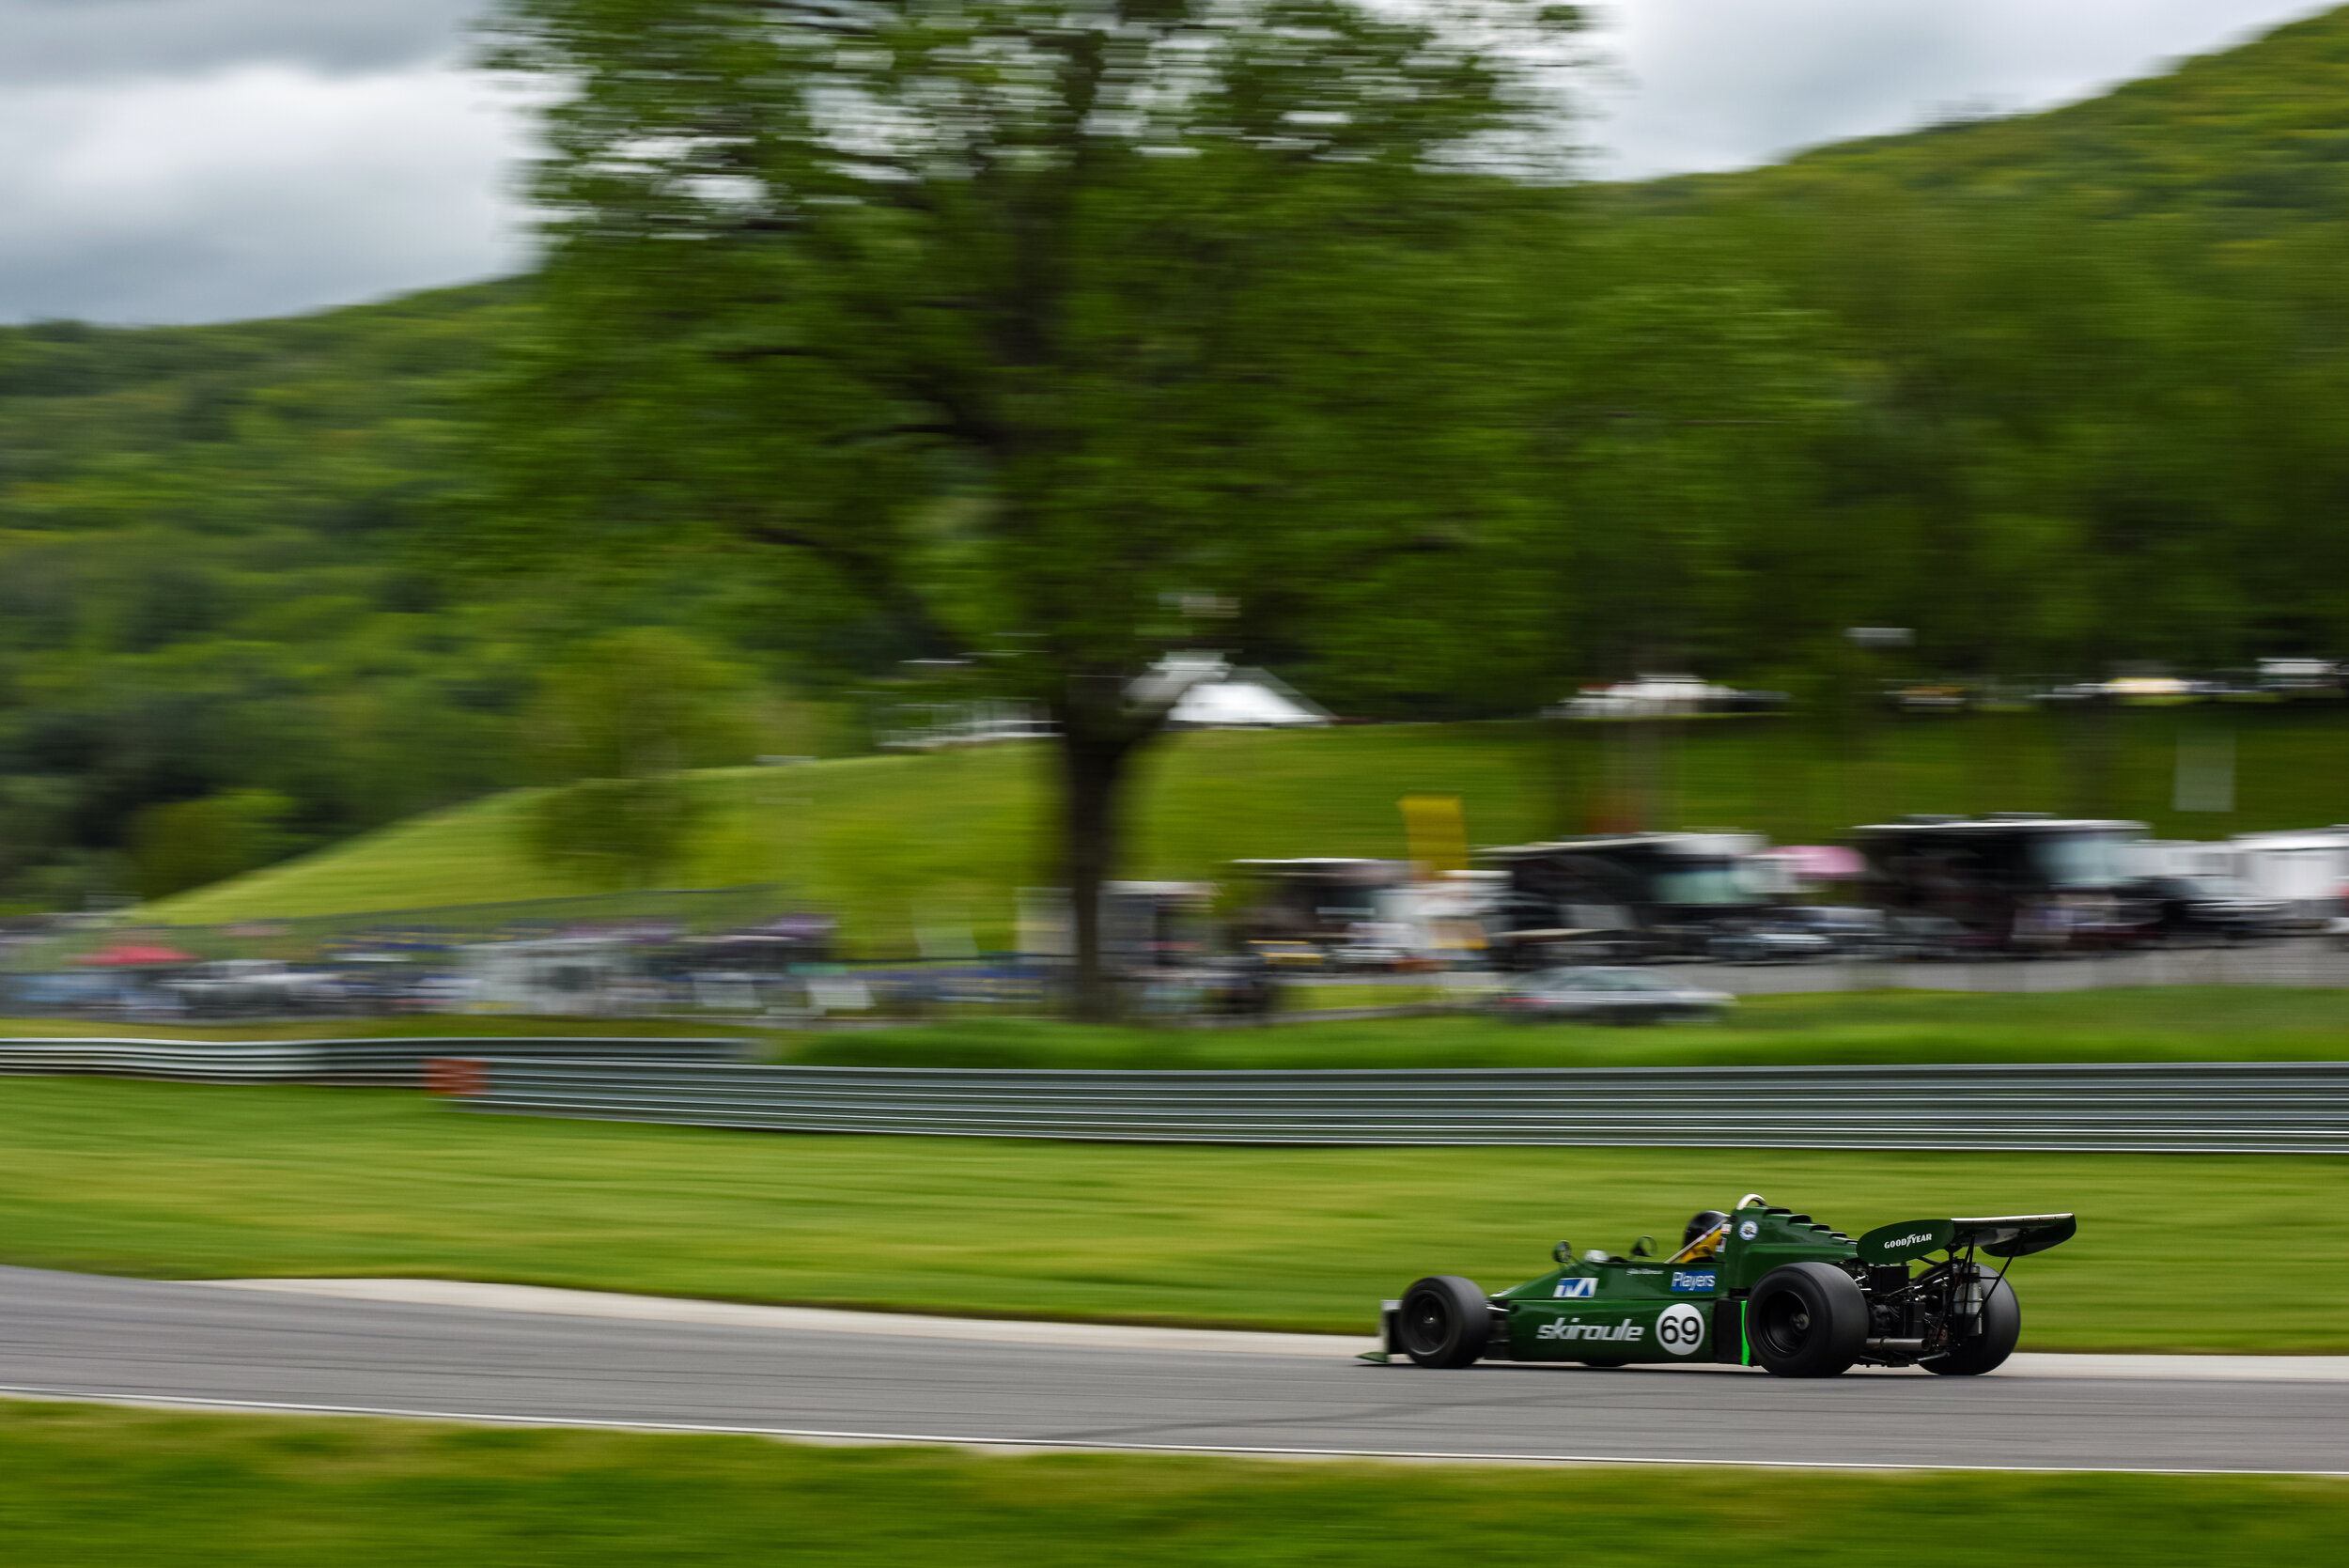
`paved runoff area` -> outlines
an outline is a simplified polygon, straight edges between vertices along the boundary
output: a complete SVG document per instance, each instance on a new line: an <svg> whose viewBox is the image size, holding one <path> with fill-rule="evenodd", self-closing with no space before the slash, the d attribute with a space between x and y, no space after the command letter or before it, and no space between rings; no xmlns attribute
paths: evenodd
<svg viewBox="0 0 2349 1568"><path fill-rule="evenodd" d="M1590 1369L1495 1363L1452 1373L1358 1361L1370 1341L1340 1337L899 1316L423 1281L263 1281L159 1282L0 1267L0 1393L224 1408L386 1414L482 1421L745 1432L810 1439L935 1442L977 1446L1568 1462L2349 1473L2349 1358L2018 1356L1997 1374L1968 1380L1875 1371L1811 1383L1732 1368Z"/></svg>

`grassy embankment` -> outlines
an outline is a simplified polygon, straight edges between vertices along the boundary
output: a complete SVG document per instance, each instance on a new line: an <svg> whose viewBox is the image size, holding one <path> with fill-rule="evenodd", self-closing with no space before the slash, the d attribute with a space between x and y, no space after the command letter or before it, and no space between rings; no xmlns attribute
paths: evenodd
<svg viewBox="0 0 2349 1568"><path fill-rule="evenodd" d="M2095 1558L2150 1568L2325 1560L2336 1546L2349 1483L2320 1479L2146 1476L1856 1475L1852 1473L1282 1464L1097 1455L989 1457L910 1448L824 1449L735 1437L464 1428L410 1421L200 1416L65 1405L0 1404L0 1532L14 1560L57 1568L215 1563L497 1568L751 1562L1025 1568L1117 1562L1150 1565L1422 1565L1432 1560L1549 1565L1565 1546L1582 1562L1678 1565L1698 1555L1859 1568L1917 1541L1949 1541L1947 1554L2054 1568Z"/></svg>
<svg viewBox="0 0 2349 1568"><path fill-rule="evenodd" d="M1813 729L1776 721L1692 723L1670 753L1667 822L1747 825L1790 844L1832 838L1851 824L1904 811L2097 808L2147 822L2166 836L2210 837L2248 829L2318 825L2349 817L2340 781L2349 755L2349 721L2330 709L2224 710L2237 731L2238 810L2181 815L2169 809L2178 728L2220 710L2151 709L2115 714L2106 798L2084 800L2081 781L2101 771L2083 763L2078 737L2050 715L1979 715L1889 724L1872 752L1854 761L1826 749ZM1208 732L1174 737L1148 756L1133 793L1128 876L1215 879L1235 857L1405 854L1397 799L1420 791L1461 796L1472 843L1519 842L1574 827L1616 773L1619 726L1578 725L1570 747L1538 724L1500 722L1348 728L1286 733ZM696 775L710 814L701 846L677 878L685 886L787 880L842 914L850 939L871 953L911 952L914 924L968 924L984 949L1011 945L1016 888L1050 881L1049 755L1039 745L1012 745L921 756L879 756ZM509 793L410 821L305 858L167 900L156 911L181 924L329 914L561 895L580 891L521 857L517 819L526 796Z"/></svg>
<svg viewBox="0 0 2349 1568"><path fill-rule="evenodd" d="M2324 1242L2325 1217L2349 1206L2349 1161L2321 1157L1901 1154L1743 1150L1279 1150L778 1135L458 1114L412 1094L23 1079L0 1081L0 1261L151 1277L426 1275L707 1296L945 1312L1367 1331L1377 1299L1427 1271L1457 1271L1497 1286L1539 1273L1555 1239L1617 1250L1753 1188L1849 1228L1953 1212L2081 1212L2079 1239L2017 1268L2029 1348L2349 1352L2349 1254ZM2228 1292L2148 1287L2165 1278L2266 1280L2281 1265L2294 1282L2249 1312Z"/></svg>

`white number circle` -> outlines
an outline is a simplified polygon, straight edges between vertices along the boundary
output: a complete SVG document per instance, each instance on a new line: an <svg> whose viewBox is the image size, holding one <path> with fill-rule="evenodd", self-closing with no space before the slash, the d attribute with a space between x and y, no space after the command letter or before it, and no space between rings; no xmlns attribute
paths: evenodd
<svg viewBox="0 0 2349 1568"><path fill-rule="evenodd" d="M1657 1343L1671 1355L1683 1357L1690 1355L1700 1348L1704 1335L1703 1313L1692 1304L1679 1303L1670 1307L1659 1315L1655 1329Z"/></svg>

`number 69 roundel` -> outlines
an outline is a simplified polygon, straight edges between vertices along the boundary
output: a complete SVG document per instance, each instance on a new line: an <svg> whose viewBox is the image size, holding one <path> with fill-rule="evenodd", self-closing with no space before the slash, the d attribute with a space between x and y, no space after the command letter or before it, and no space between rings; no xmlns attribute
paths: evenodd
<svg viewBox="0 0 2349 1568"><path fill-rule="evenodd" d="M1692 1304L1681 1303L1668 1308L1657 1317L1655 1333L1657 1344L1673 1356L1686 1356L1693 1353L1702 1345L1704 1335L1703 1314Z"/></svg>

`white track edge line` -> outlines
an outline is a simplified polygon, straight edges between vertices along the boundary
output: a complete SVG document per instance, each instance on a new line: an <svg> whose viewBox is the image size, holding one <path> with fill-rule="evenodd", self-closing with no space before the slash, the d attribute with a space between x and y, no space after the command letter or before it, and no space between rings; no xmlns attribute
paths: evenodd
<svg viewBox="0 0 2349 1568"><path fill-rule="evenodd" d="M890 1433L407 1409L150 1394L106 1393L0 1385L0 1396L168 1409L189 1408L374 1417L487 1424L687 1435L692 1434L1065 1452L1082 1452L1463 1463L1921 1472L1937 1471L2056 1475L2188 1475L2349 1478L2349 1470L2232 1468L2214 1467L2089 1467L1735 1459L1689 1459L1605 1455L1535 1454L1141 1443Z"/></svg>

